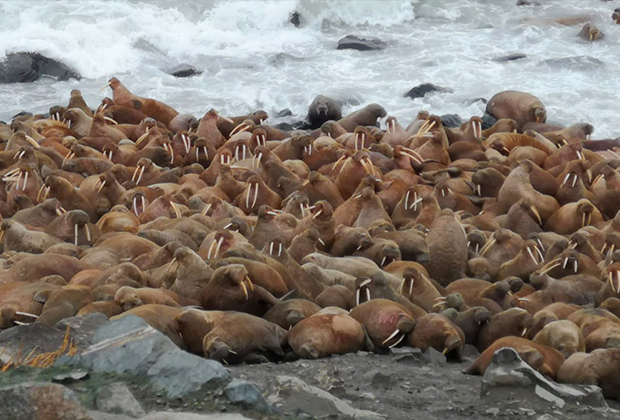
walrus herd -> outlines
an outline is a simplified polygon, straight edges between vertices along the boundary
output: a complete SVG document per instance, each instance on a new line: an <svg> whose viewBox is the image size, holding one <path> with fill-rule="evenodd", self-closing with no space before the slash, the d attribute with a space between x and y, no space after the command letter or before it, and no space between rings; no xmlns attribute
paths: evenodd
<svg viewBox="0 0 620 420"><path fill-rule="evenodd" d="M486 112L497 120L491 127L476 115L457 129L443 126L442 119L423 110L406 126L374 103L336 120L325 121L316 130L287 132L267 124L264 110L229 118L211 109L199 120L156 100L137 96L114 77L107 85L113 92L93 111L75 89L67 106L52 106L49 115L23 114L0 126L1 216L0 328L36 322L52 325L65 318L100 312L114 320L131 314L142 318L180 347L227 364L287 361L367 350L382 353L397 345L436 350L451 360L461 361L465 344L474 345L482 354L466 373L483 374L495 350L512 346L530 366L556 381L599 385L607 398L620 398L620 252L620 156L615 152L618 140L591 140L593 126L578 122L568 127L547 122L547 109L536 96L512 90L496 94L488 103ZM331 99L320 97L309 109L315 115L332 115ZM386 117L386 130L379 129L378 120Z"/></svg>

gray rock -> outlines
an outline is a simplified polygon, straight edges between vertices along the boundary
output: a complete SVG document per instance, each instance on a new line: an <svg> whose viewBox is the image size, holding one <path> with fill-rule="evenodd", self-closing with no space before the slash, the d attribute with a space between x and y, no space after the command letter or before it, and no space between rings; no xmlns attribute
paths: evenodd
<svg viewBox="0 0 620 420"><path fill-rule="evenodd" d="M379 50L383 50L387 47L387 43L377 38L365 38L354 35L348 35L338 41L337 50L352 49L360 51Z"/></svg>
<svg viewBox="0 0 620 420"><path fill-rule="evenodd" d="M432 347L429 347L424 353L424 357L426 361L432 364L442 365L446 363L447 361L446 356Z"/></svg>
<svg viewBox="0 0 620 420"><path fill-rule="evenodd" d="M380 387L386 389L391 388L392 384L392 378L388 375L381 372L377 369L373 369L362 376L363 378L372 384L373 388L377 388Z"/></svg>
<svg viewBox="0 0 620 420"><path fill-rule="evenodd" d="M460 127L463 122L460 116L456 114L447 114L440 117L443 125L447 127L452 128Z"/></svg>
<svg viewBox="0 0 620 420"><path fill-rule="evenodd" d="M608 408L600 389L595 386L568 385L556 383L548 380L522 360L513 348L502 348L495 352L492 362L486 370L482 381L481 398L484 403L503 405L509 400L518 400L529 403L527 409L539 409L543 410L551 404L559 408L585 406L600 408Z"/></svg>
<svg viewBox="0 0 620 420"><path fill-rule="evenodd" d="M72 78L78 80L82 79L79 73L62 62L46 57L39 53L33 52L15 52L7 55L0 63L0 83L17 83L32 82L37 80L44 76L50 77L60 81L65 81Z"/></svg>
<svg viewBox="0 0 620 420"><path fill-rule="evenodd" d="M507 62L514 61L522 59L527 58L527 55L522 53L515 53L511 54L494 58L493 61L501 63L503 62Z"/></svg>
<svg viewBox="0 0 620 420"><path fill-rule="evenodd" d="M487 104L487 99L480 97L479 98L469 99L464 101L465 106L469 106L478 102L480 102L483 104Z"/></svg>
<svg viewBox="0 0 620 420"><path fill-rule="evenodd" d="M278 112L275 117L277 118L281 118L293 115L291 110L287 108L288 109L284 109Z"/></svg>
<svg viewBox="0 0 620 420"><path fill-rule="evenodd" d="M470 344L465 344L464 348L463 357L467 359L477 359L480 355L480 353L476 347Z"/></svg>
<svg viewBox="0 0 620 420"><path fill-rule="evenodd" d="M249 420L248 418L239 414L200 414L192 413L170 412L155 412L141 418L140 420Z"/></svg>
<svg viewBox="0 0 620 420"><path fill-rule="evenodd" d="M88 413L93 419L94 420L133 420L133 418L125 415L114 414L106 413L98 411L88 411Z"/></svg>
<svg viewBox="0 0 620 420"><path fill-rule="evenodd" d="M431 83L425 83L414 87L405 93L404 97L408 97L412 99L421 98L425 96L430 93L453 93L452 89L445 88L435 85Z"/></svg>
<svg viewBox="0 0 620 420"><path fill-rule="evenodd" d="M20 352L23 354L28 354L36 347L35 353L54 352L61 348L65 334L65 332L41 323L33 323L35 324L22 325L13 327L0 332L0 361L4 364L8 362L13 356Z"/></svg>
<svg viewBox="0 0 620 420"><path fill-rule="evenodd" d="M117 382L119 383L113 383L101 389L98 394L96 400L97 409L107 413L126 415L135 418L137 418L146 414L139 403L124 383Z"/></svg>
<svg viewBox="0 0 620 420"><path fill-rule="evenodd" d="M554 59L550 59L542 61L542 65L543 64L555 69L564 69L580 71L584 71L593 70L604 66L604 63L600 60L596 58L589 56L574 56L572 57L567 57Z"/></svg>
<svg viewBox="0 0 620 420"><path fill-rule="evenodd" d="M180 78L184 78L191 77L195 75L199 75L204 72L191 65L183 63L177 66L168 71L167 73L175 77Z"/></svg>
<svg viewBox="0 0 620 420"><path fill-rule="evenodd" d="M390 354L394 357L396 362L404 364L413 364L417 365L425 363L423 352L417 348L406 347L398 348L394 348L390 349Z"/></svg>
<svg viewBox="0 0 620 420"><path fill-rule="evenodd" d="M355 409L346 402L321 389L307 384L299 378L288 376L276 376L278 387L275 393L268 398L269 402L277 406L286 413L296 413L301 412L315 418L321 418L341 416L348 416L358 419L376 420L385 419L384 415L371 411Z"/></svg>
<svg viewBox="0 0 620 420"><path fill-rule="evenodd" d="M485 130L493 126L498 120L498 119L491 115L485 112L482 118L482 129Z"/></svg>
<svg viewBox="0 0 620 420"><path fill-rule="evenodd" d="M164 390L170 398L178 397L190 392L199 390L204 384L226 381L231 377L221 364L182 351L167 337L147 324L143 319L133 316L127 316L104 325L96 331L91 346L79 355L71 358L65 357L56 361L56 365L70 365L82 367L97 372L129 373L134 375L147 377L156 389Z"/></svg>
<svg viewBox="0 0 620 420"><path fill-rule="evenodd" d="M92 420L92 418L80 404L72 391L62 385L49 383L22 383L22 384L7 386L0 388L0 419L21 420L44 419L83 420Z"/></svg>
<svg viewBox="0 0 620 420"><path fill-rule="evenodd" d="M230 382L224 390L227 397L230 401L236 404L241 404L251 409L263 412L267 412L271 411L268 403L256 385L244 380L235 379Z"/></svg>
<svg viewBox="0 0 620 420"><path fill-rule="evenodd" d="M110 322L106 315L99 313L93 313L83 317L74 317L63 319L53 327L64 332L69 324L70 330L71 337L78 346L79 351L86 348L90 345L96 331L102 326Z"/></svg>

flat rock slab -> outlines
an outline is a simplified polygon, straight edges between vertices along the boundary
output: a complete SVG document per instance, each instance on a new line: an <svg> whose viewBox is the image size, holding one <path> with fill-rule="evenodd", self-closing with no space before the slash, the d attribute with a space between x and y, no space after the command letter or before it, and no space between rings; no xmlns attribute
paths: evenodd
<svg viewBox="0 0 620 420"><path fill-rule="evenodd" d="M561 409L570 407L574 408L585 406L604 409L608 407L599 387L591 386L558 384L549 380L533 369L519 357L518 353L513 348L502 348L495 352L492 362L486 370L482 380L481 393L482 403L506 405L506 401L519 400L523 406L529 409L546 408L551 405Z"/></svg>
<svg viewBox="0 0 620 420"><path fill-rule="evenodd" d="M91 420L92 418L83 407L81 407L72 391L61 385L49 383L35 383L31 382L0 388L0 418L8 420Z"/></svg>
<svg viewBox="0 0 620 420"><path fill-rule="evenodd" d="M104 387L99 392L96 399L97 409L107 413L126 415L133 418L137 418L145 415L146 414L140 404L135 398L127 386L123 383L117 382Z"/></svg>
<svg viewBox="0 0 620 420"><path fill-rule="evenodd" d="M337 49L340 50L347 49L351 49L361 51L379 50L383 50L387 47L387 43L377 38L366 38L354 35L348 35L338 41Z"/></svg>
<svg viewBox="0 0 620 420"><path fill-rule="evenodd" d="M53 327L64 332L69 325L70 329L70 336L78 346L79 351L87 348L91 343L95 333L100 327L110 322L106 315L99 313L93 313L83 317L74 317L63 319Z"/></svg>
<svg viewBox="0 0 620 420"><path fill-rule="evenodd" d="M230 377L229 373L220 363L190 354L180 349L167 337L147 324L143 319L133 316L127 316L104 325L96 331L91 346L78 356L62 358L56 361L56 365L66 365L75 366L95 372L106 372L127 373L148 378L155 389L164 390L171 399L199 390L206 383L216 383L228 381Z"/></svg>

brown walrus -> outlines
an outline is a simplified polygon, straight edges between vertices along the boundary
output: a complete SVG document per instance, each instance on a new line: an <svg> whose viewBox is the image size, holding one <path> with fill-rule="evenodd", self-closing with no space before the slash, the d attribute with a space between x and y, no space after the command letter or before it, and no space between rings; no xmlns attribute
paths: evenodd
<svg viewBox="0 0 620 420"><path fill-rule="evenodd" d="M498 119L509 118L516 121L520 130L526 123L533 122L542 123L546 122L546 110L543 104L536 96L523 92L507 90L496 94L489 100L485 111Z"/></svg>

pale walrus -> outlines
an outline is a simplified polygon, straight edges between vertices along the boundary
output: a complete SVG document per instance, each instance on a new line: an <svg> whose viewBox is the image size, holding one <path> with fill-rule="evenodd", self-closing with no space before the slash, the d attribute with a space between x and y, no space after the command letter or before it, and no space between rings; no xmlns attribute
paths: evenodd
<svg viewBox="0 0 620 420"><path fill-rule="evenodd" d="M540 100L535 96L528 93L508 90L498 93L491 98L487 105L486 112L498 119L505 118L509 118L513 119L517 122L519 130L522 130L523 126L527 123L533 122L542 123L546 122L546 109Z"/></svg>

